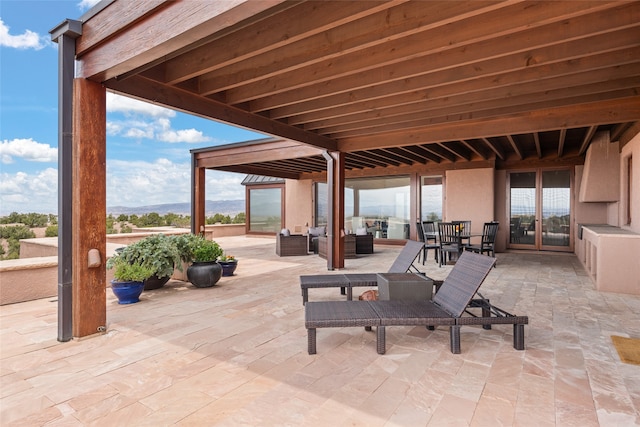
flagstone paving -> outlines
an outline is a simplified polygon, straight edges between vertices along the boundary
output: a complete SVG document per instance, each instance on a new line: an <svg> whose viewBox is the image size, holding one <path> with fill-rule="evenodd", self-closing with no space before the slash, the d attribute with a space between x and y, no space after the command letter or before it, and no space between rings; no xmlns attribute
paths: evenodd
<svg viewBox="0 0 640 427"><path fill-rule="evenodd" d="M513 350L511 325L497 325L491 331L472 326L461 328L461 355L450 354L447 329L430 331L422 327L387 327L387 354L376 354L375 333L359 328L318 329L318 355L308 355L299 274L326 273L326 262L315 255L277 258L274 239L241 236L216 239L226 251L240 258L235 277L223 277L216 287L202 290L175 279L160 290L144 292L139 303L122 307L108 290L106 334L60 344L57 340L57 301L51 298L0 307L0 426L117 426L445 426L640 426L640 366L621 363L611 340L611 335L640 338L640 296L597 292L575 255L551 253L502 253L480 291L506 311L529 316L530 324L525 327L525 351ZM346 261L346 272L382 272L390 266L400 247L377 245L373 254ZM336 289L312 289L309 300L343 299ZM431 258L421 269L433 278L445 278L451 267L439 268Z"/></svg>

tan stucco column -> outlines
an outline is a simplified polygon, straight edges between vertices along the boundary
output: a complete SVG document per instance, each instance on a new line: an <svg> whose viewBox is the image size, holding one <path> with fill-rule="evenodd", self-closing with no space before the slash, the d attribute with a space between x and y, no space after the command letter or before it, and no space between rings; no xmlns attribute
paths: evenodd
<svg viewBox="0 0 640 427"><path fill-rule="evenodd" d="M106 326L106 146L106 91L102 85L80 78L74 79L72 170L73 193L72 230L73 276L72 285L73 337L83 337L103 331ZM97 249L100 255L101 263L94 267L89 267L88 254L91 249Z"/></svg>

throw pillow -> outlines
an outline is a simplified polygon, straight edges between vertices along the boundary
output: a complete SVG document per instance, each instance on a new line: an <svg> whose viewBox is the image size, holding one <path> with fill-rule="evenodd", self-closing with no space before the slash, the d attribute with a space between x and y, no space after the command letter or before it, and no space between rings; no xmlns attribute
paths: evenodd
<svg viewBox="0 0 640 427"><path fill-rule="evenodd" d="M286 228L283 228L280 233L281 235L286 236L290 236L290 230Z"/></svg>

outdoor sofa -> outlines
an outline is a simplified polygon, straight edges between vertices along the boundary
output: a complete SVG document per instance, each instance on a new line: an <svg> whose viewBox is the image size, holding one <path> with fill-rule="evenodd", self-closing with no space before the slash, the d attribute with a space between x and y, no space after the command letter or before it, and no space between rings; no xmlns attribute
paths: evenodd
<svg viewBox="0 0 640 427"><path fill-rule="evenodd" d="M432 300L412 301L405 300L365 301L329 301L309 302L305 303L305 324L308 334L308 354L316 354L316 328L343 327L364 327L368 330L376 326L377 344L377 353L384 354L386 350L385 327L390 326L425 326L432 329L438 326L448 326L450 333L450 348L452 353L457 354L461 353L460 342L460 328L464 325L482 325L484 329L490 329L493 324L513 324L513 347L518 350L524 350L524 325L528 323L528 316L516 316L494 306L479 294L480 298L473 299L495 262L495 258L470 252L464 252L447 277L442 283ZM473 313L474 309L481 309L480 314Z"/></svg>

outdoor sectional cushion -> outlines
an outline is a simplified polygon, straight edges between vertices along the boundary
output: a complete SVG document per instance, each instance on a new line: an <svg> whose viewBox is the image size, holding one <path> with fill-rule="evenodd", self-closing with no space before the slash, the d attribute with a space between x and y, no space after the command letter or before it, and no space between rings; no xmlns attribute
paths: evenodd
<svg viewBox="0 0 640 427"><path fill-rule="evenodd" d="M323 226L319 226L321 227L311 227L308 229L308 233L309 235L314 237L323 236L326 234L326 228Z"/></svg>

